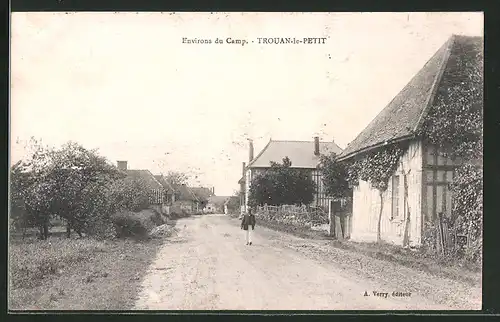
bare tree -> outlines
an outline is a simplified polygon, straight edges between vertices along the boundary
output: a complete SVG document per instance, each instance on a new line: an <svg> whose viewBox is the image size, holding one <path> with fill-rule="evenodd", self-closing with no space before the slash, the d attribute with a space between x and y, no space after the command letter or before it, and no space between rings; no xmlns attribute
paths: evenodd
<svg viewBox="0 0 500 322"><path fill-rule="evenodd" d="M165 179L171 184L176 185L187 184L189 178L188 175L182 172L174 171L170 171L165 175Z"/></svg>

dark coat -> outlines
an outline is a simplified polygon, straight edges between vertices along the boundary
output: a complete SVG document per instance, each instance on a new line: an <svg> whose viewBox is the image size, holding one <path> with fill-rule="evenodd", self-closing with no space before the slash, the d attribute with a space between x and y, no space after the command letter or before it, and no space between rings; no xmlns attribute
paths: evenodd
<svg viewBox="0 0 500 322"><path fill-rule="evenodd" d="M252 214L248 215L247 213L245 216L244 214L241 224L241 229L246 230L248 230L250 225L252 228L252 230L254 230L256 222L255 216Z"/></svg>

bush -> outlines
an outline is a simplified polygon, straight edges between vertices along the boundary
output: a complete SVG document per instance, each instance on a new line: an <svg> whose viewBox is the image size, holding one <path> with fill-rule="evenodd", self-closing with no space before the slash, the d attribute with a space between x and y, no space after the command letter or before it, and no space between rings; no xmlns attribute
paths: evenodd
<svg viewBox="0 0 500 322"><path fill-rule="evenodd" d="M127 210L136 212L147 209L149 206L149 190L146 182L141 179L129 177L122 178L124 179L114 181L109 188L108 199L111 200L115 211Z"/></svg>
<svg viewBox="0 0 500 322"><path fill-rule="evenodd" d="M146 210L138 213L127 211L123 211L116 214L112 217L113 222L115 227L117 237L120 238L133 237L142 238L146 237L153 228L157 226L154 219L158 214L150 210Z"/></svg>
<svg viewBox="0 0 500 322"><path fill-rule="evenodd" d="M171 212L168 218L173 219L186 218L190 216L191 216L191 212L187 211L183 209L178 209L178 210Z"/></svg>
<svg viewBox="0 0 500 322"><path fill-rule="evenodd" d="M144 215L148 216L155 226L159 226L165 224L165 220L162 214L157 211L153 209L150 209L140 212Z"/></svg>

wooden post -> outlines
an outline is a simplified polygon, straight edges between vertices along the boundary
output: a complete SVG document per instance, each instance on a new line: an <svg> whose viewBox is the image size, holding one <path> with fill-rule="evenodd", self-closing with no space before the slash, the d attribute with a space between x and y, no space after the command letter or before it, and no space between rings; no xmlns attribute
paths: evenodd
<svg viewBox="0 0 500 322"><path fill-rule="evenodd" d="M344 236L343 235L342 226L341 221L342 219L340 215L340 204L336 204L334 216L335 222L335 235L337 239L342 240Z"/></svg>
<svg viewBox="0 0 500 322"><path fill-rule="evenodd" d="M344 230L345 235L344 238L349 239L350 239L350 236L352 224L352 213L351 215L350 213L345 216L345 232Z"/></svg>
<svg viewBox="0 0 500 322"><path fill-rule="evenodd" d="M342 233L339 214L340 210L340 203L337 201L330 201L329 204L329 228L328 233L329 231L329 236L331 236L335 238L343 238Z"/></svg>
<svg viewBox="0 0 500 322"><path fill-rule="evenodd" d="M334 217L333 214L334 210L332 209L333 207L333 202L334 201L330 200L328 210L329 225L328 230L328 235L334 237L335 227Z"/></svg>
<svg viewBox="0 0 500 322"><path fill-rule="evenodd" d="M71 238L71 226L69 221L67 221L66 233L67 237L67 238Z"/></svg>

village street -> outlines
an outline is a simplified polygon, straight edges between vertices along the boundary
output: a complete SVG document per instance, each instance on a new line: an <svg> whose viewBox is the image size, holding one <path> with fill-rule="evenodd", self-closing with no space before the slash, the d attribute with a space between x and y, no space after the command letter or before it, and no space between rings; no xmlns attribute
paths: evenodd
<svg viewBox="0 0 500 322"><path fill-rule="evenodd" d="M257 226L253 236L253 245L245 246L243 232L239 226L239 220L222 215L206 215L181 219L177 222L178 234L166 241L142 282L142 289L135 309L169 310L309 310L394 309L398 310L437 309L480 309L481 289L461 284L457 282L373 258L367 258L325 245L328 241L306 240ZM412 294L404 297L393 296L393 291ZM326 248L336 253L336 258L320 250ZM345 261L337 261L340 252Z"/></svg>

